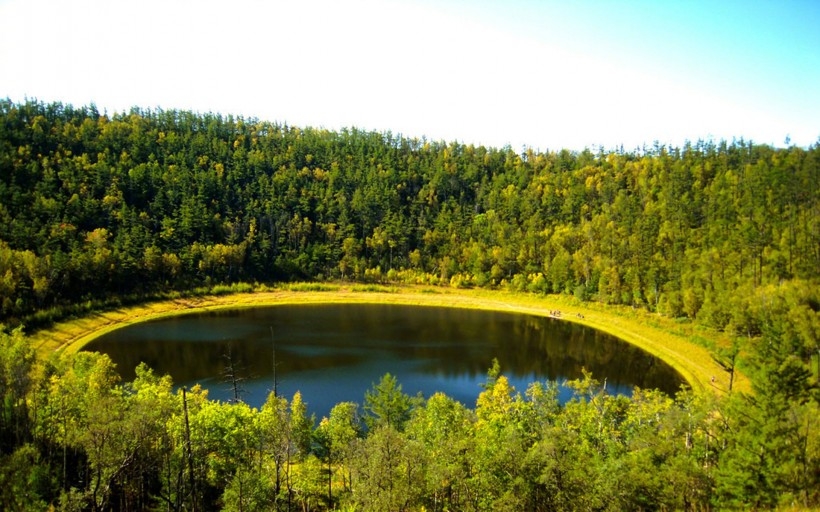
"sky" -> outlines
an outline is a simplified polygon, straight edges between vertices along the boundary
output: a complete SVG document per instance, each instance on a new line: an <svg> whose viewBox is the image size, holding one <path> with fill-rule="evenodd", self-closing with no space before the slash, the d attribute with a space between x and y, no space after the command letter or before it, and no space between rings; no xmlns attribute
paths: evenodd
<svg viewBox="0 0 820 512"><path fill-rule="evenodd" d="M335 130L350 127L449 142L535 150L633 149L658 142L679 147L687 141L744 139L764 144L809 146L820 142L820 0L537 1L529 0L0 0L0 97L96 106L109 114L140 108L183 109Z"/></svg>

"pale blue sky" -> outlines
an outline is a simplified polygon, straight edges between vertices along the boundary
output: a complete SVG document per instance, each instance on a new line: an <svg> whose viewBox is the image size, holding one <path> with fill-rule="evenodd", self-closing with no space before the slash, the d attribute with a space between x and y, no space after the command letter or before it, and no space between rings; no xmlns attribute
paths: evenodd
<svg viewBox="0 0 820 512"><path fill-rule="evenodd" d="M349 126L466 143L546 149L651 145L654 140L680 146L685 140L742 138L781 146L788 135L794 145L809 146L820 139L820 1L609 1L329 0L284 1L246 0L72 0L0 0L0 96L96 105L113 113L133 106L192 109L336 129Z"/></svg>

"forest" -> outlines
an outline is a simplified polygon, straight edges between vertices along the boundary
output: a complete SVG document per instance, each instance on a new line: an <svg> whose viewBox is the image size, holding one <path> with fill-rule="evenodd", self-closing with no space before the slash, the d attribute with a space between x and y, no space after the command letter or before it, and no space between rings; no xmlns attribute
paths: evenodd
<svg viewBox="0 0 820 512"><path fill-rule="evenodd" d="M488 148L351 129L334 132L209 113L137 109L108 115L93 107L1 100L0 105L0 343L0 508L7 510L329 510L628 510L820 507L820 146L777 148L742 140L590 151ZM491 368L477 404L461 404L444 395L410 398L388 374L358 403L340 403L327 418L310 418L300 397L271 396L262 408L210 400L202 389L175 390L170 379L141 366L134 382L121 382L107 356L87 353L41 357L26 343L25 331L98 308L239 283L269 283L296 280L388 283L572 295L579 300L631 306L715 330L732 342L708 347L728 373L739 367L752 381L752 391L713 396L683 391L674 398L643 389L630 398L609 395L592 374L570 383L576 398L560 405L553 383L535 383L527 390L513 390L498 367Z"/></svg>

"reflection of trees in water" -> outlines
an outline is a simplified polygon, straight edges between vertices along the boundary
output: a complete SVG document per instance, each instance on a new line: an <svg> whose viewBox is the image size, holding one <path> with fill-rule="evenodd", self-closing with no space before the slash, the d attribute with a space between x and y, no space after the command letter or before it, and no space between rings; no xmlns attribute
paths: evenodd
<svg viewBox="0 0 820 512"><path fill-rule="evenodd" d="M596 379L618 385L658 388L669 393L676 392L683 381L675 371L654 357L612 336L580 325L551 318L500 312L443 308L382 305L334 305L330 306L283 306L250 310L209 313L200 318L211 341L179 341L157 338L160 328L154 327L152 340L130 340L126 334L114 332L95 343L111 355L127 380L133 378L133 369L142 361L161 372L170 372L177 383L219 377L224 367L224 355L229 344L236 343L235 350L252 375L263 376L271 373L270 325L275 326L279 375L355 365L365 359L380 358L419 361L423 371L454 377L485 375L493 358L498 358L504 373L518 377L540 375L543 379L558 380L580 378L582 367L592 372ZM219 327L244 338L218 341L213 329ZM193 339L192 331L203 327L186 329L176 326L177 330L188 333L184 339ZM185 318L197 322L197 316Z"/></svg>
<svg viewBox="0 0 820 512"><path fill-rule="evenodd" d="M645 388L657 388L669 393L675 393L683 382L682 378L670 367L654 357L627 343L612 336L580 325L549 318L519 315L510 315L505 318L488 323L482 335L490 341L489 352L464 350L453 348L446 358L451 364L445 369L441 369L433 362L429 364L431 371L453 376L466 373L473 375L485 374L493 357L498 358L503 372L520 377L532 375L542 375L546 380L575 379L582 377L582 368L586 368L596 379L616 385L631 386L635 385ZM412 354L417 357L434 358L437 354L424 347ZM454 329L451 322L445 329Z"/></svg>
<svg viewBox="0 0 820 512"><path fill-rule="evenodd" d="M210 378L221 380L226 365L224 356L232 345L234 353L241 353L242 371L249 376L255 377L269 374L272 370L271 344L245 343L236 348L237 341L214 342L180 342L173 340L153 340L149 342L126 342L105 344L104 350L117 363L118 371L126 381L134 378L134 370L140 362L144 362L159 373L171 373L175 382L186 382ZM310 370L314 370L342 365L352 365L361 360L362 356L354 354L329 354L305 356L277 344L277 359L280 364L278 368L281 374ZM100 349L91 347L94 351Z"/></svg>
<svg viewBox="0 0 820 512"><path fill-rule="evenodd" d="M610 335L575 324L549 319L543 319L557 325L540 331L540 336L521 336L524 344L533 343L528 351L536 362L542 364L542 372L551 375L564 375L570 379L582 378L581 367L585 368L601 381L606 378L608 382L618 385L635 385L646 388L658 388L670 393L676 392L683 381L673 369L653 356L629 344Z"/></svg>

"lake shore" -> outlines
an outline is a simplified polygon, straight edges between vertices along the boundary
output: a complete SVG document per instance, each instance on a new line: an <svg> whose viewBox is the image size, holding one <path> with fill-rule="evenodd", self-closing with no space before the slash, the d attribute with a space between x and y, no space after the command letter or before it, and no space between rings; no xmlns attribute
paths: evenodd
<svg viewBox="0 0 820 512"><path fill-rule="evenodd" d="M32 333L29 337L41 357L60 349L74 353L96 337L129 324L163 317L209 310L295 304L340 303L373 303L470 308L560 317L561 320L583 324L618 337L658 357L674 368L697 391L727 392L729 376L712 358L708 349L698 343L716 336L689 323L682 323L637 309L577 301L571 297L556 295L537 295L484 290L459 290L450 288L325 285L318 291L311 285L292 285L277 289L244 293L190 297L154 302L94 313L81 318L65 321ZM750 384L743 375L735 374L734 389L747 390Z"/></svg>

